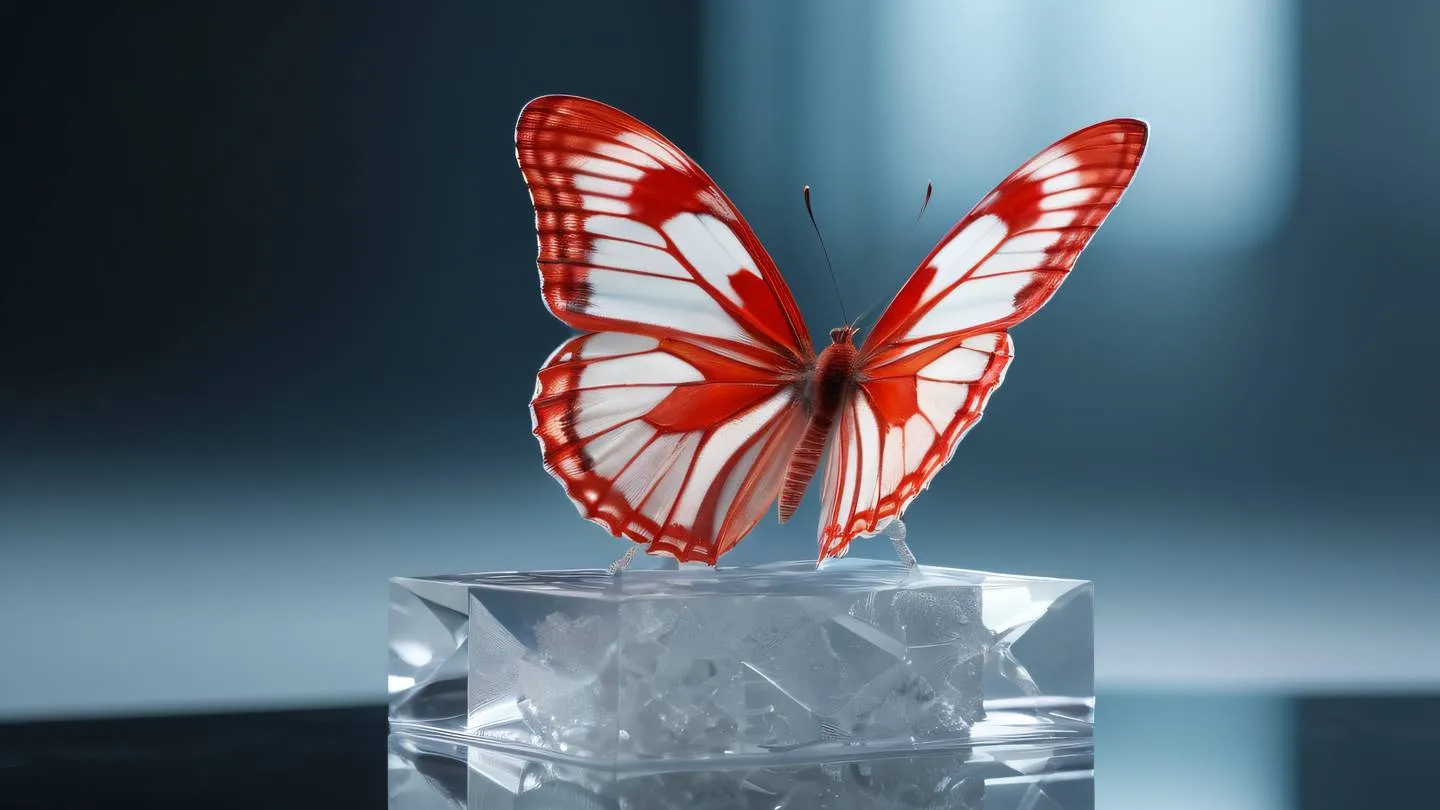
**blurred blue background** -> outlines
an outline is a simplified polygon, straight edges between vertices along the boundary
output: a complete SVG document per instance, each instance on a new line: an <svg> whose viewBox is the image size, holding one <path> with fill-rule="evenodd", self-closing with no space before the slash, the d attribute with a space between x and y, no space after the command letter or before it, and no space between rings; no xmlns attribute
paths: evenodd
<svg viewBox="0 0 1440 810"><path fill-rule="evenodd" d="M537 368L566 333L537 295L533 217L513 154L513 119L527 99L549 92L591 95L640 116L696 156L732 196L781 266L816 334L840 322L798 190L808 182L851 311L888 297L943 231L1005 174L1058 136L1105 116L1140 115L1152 123L1151 149L1130 192L1051 306L1015 331L1018 359L981 424L906 519L923 562L1097 581L1100 807L1352 807L1329 779L1399 762L1339 755L1384 717L1400 725L1440 694L1437 357L1440 151L1440 4L1279 0L1173 4L1102 0L1085 3L554 1L534 8L438 1L418 7L378 2L202 4L121 2L6 8L0 34L8 70L0 260L0 720L379 701L382 697L386 577L403 573L605 565L625 548L577 515L541 467L526 408ZM791 527L767 520L727 562L813 556L813 496ZM1440 739L1412 729L1404 749L1427 763ZM928 180L937 188L925 220L910 227ZM1189 785L1156 806L1155 785Z"/></svg>

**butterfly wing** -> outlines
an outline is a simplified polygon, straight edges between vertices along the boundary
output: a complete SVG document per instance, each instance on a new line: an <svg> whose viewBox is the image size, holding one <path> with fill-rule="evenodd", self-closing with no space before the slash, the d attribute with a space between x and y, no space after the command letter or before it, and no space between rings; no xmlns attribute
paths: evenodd
<svg viewBox="0 0 1440 810"><path fill-rule="evenodd" d="M616 534L646 544L650 552L712 563L752 528L777 495L786 463L804 428L803 377L814 355L804 323L780 274L734 206L696 163L656 131L617 109L579 97L551 96L535 99L522 110L516 133L517 156L536 210L542 296L557 318L584 333L558 348L539 373L531 412L546 464L584 516Z"/></svg>
<svg viewBox="0 0 1440 810"><path fill-rule="evenodd" d="M657 132L627 114L597 102L569 96L548 96L531 101L520 114L516 136L517 156L536 210L542 292L546 305L560 319L578 330L628 332L664 336L682 335L723 347L767 365L801 366L811 358L811 345L799 311L782 277L732 203L695 162Z"/></svg>
<svg viewBox="0 0 1440 810"><path fill-rule="evenodd" d="M1008 177L948 233L897 294L860 347L856 389L838 417L827 464L819 539L822 557L842 554L852 538L875 533L885 521L900 514L950 458L963 435L980 419L987 399L1000 384L1013 354L1008 329L1036 312L1057 289L1092 236L1120 198L1135 173L1147 141L1147 125L1134 119L1115 119L1085 128L1052 145Z"/></svg>

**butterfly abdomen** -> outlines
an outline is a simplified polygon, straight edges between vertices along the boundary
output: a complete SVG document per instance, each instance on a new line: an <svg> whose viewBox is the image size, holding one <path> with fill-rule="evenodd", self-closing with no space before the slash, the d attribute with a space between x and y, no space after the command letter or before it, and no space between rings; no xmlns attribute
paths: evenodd
<svg viewBox="0 0 1440 810"><path fill-rule="evenodd" d="M787 521L798 507L804 493L815 473L835 420L853 384L857 350L852 340L853 332L837 330L832 335L836 342L826 348L819 356L809 388L810 417L805 432L788 465L778 508L779 519L782 523Z"/></svg>

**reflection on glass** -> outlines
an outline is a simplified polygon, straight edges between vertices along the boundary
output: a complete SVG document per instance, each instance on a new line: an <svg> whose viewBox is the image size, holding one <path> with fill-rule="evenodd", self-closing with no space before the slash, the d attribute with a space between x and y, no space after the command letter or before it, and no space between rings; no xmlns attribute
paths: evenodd
<svg viewBox="0 0 1440 810"><path fill-rule="evenodd" d="M1093 810L1093 758L1089 740L1065 744L996 747L901 758L876 758L713 769L655 770L594 768L563 764L430 738L394 734L389 738L389 810L484 810L534 808L577 810L875 810L910 808L969 810Z"/></svg>

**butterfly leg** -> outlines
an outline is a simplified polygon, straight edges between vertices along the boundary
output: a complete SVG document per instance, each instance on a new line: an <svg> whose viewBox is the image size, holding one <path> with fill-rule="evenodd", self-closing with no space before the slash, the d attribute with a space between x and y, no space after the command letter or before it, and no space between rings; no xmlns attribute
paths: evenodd
<svg viewBox="0 0 1440 810"><path fill-rule="evenodd" d="M896 518L887 522L882 528L882 533L891 539L893 545L898 558L907 568L915 568L917 564L917 559L906 543L907 530L905 525L901 519Z"/></svg>
<svg viewBox="0 0 1440 810"><path fill-rule="evenodd" d="M609 574L614 575L626 569L634 559L639 549L639 544L632 544L627 550L624 555L610 564L607 570Z"/></svg>

